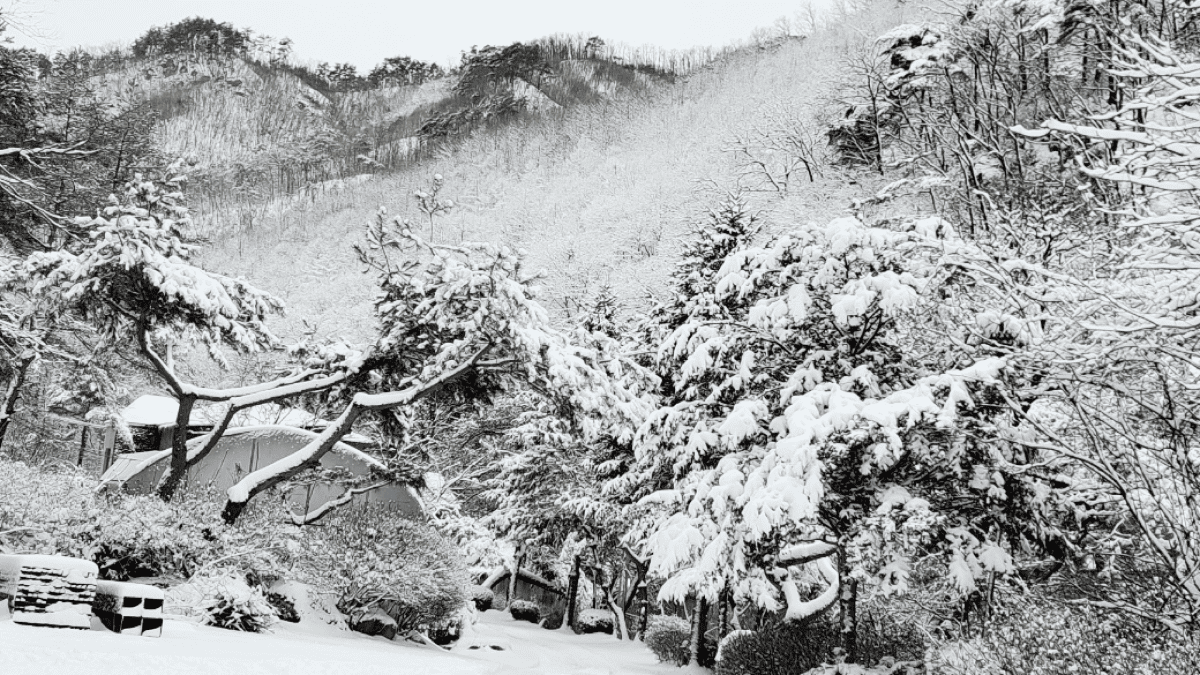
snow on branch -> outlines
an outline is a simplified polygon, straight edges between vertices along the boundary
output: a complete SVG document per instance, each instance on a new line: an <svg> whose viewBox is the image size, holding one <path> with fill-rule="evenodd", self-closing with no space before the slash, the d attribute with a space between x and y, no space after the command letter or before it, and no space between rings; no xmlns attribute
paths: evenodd
<svg viewBox="0 0 1200 675"><path fill-rule="evenodd" d="M816 559L815 564L822 577L828 584L824 591L815 598L805 601L800 599L798 589L789 569L788 577L781 584L786 603L785 621L801 621L817 614L831 606L837 600L840 587L838 572L834 564L826 556Z"/></svg>
<svg viewBox="0 0 1200 675"><path fill-rule="evenodd" d="M838 548L835 544L822 541L813 541L789 546L781 551L778 556L778 560L781 565L787 566L800 565L837 554Z"/></svg>
<svg viewBox="0 0 1200 675"><path fill-rule="evenodd" d="M390 482L380 482L368 486L347 488L342 495L325 503L307 514L291 514L290 521L293 525L304 526L314 524L327 515L338 508L352 502L355 496L366 493L387 486Z"/></svg>

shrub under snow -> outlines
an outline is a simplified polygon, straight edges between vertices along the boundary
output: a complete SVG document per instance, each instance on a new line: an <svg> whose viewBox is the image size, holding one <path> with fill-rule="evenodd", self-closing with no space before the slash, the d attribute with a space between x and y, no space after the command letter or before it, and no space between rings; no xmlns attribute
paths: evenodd
<svg viewBox="0 0 1200 675"><path fill-rule="evenodd" d="M598 609L585 609L579 613L577 620L577 628L583 633L601 633L612 634L614 629L614 619L611 611Z"/></svg>
<svg viewBox="0 0 1200 675"><path fill-rule="evenodd" d="M0 547L15 553L55 554L83 558L97 563L102 579L123 580L140 576L190 577L207 564L223 558L226 566L266 577L277 576L289 562L300 532L282 522L282 505L276 500L261 500L249 509L242 524L226 527L219 519L220 502L215 496L198 490L168 503L151 496L133 496L120 493L96 494L97 479L82 473L58 467L37 468L24 463L0 459L0 533Z"/></svg>
<svg viewBox="0 0 1200 675"><path fill-rule="evenodd" d="M540 608L535 602L523 600L514 600L508 604L508 611L514 620L536 623L540 620Z"/></svg>
<svg viewBox="0 0 1200 675"><path fill-rule="evenodd" d="M837 630L824 619L818 618L805 623L787 622L763 631L747 631L725 641L721 647L721 658L717 665L717 675L761 675L768 672L777 675L801 675L832 658L834 649L839 645L840 636Z"/></svg>
<svg viewBox="0 0 1200 675"><path fill-rule="evenodd" d="M319 532L310 531L300 572L309 582L339 593L338 609L347 615L365 608L376 607L394 619L400 631L417 630L436 630L447 626L466 602L467 573L459 552L429 525L404 519L389 510L372 507L354 507L337 512L325 519Z"/></svg>
<svg viewBox="0 0 1200 675"><path fill-rule="evenodd" d="M675 616L660 615L650 617L644 640L647 645L655 654L661 662L682 666L687 664L690 658L690 647L691 627L685 619Z"/></svg>
<svg viewBox="0 0 1200 675"><path fill-rule="evenodd" d="M205 624L227 629L249 632L262 632L278 621L278 617L260 589L251 587L233 570L223 570L192 581L202 597L199 609L202 620Z"/></svg>
<svg viewBox="0 0 1200 675"><path fill-rule="evenodd" d="M1081 605L1073 605L1028 595L1011 606L998 609L996 618L985 635L968 641L955 640L930 651L932 671L949 675L972 675L979 672L1025 673L1103 673L1107 675L1134 675L1194 673L1200 660L1200 646L1186 638L1158 630L1151 623Z"/></svg>
<svg viewBox="0 0 1200 675"><path fill-rule="evenodd" d="M469 590L469 598L477 611L485 611L491 608L494 603L494 593L489 589L478 585L474 585Z"/></svg>

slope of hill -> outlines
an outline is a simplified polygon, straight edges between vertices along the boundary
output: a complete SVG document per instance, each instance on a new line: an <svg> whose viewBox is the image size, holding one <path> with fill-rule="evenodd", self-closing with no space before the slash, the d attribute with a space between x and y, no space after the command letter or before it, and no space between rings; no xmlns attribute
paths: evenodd
<svg viewBox="0 0 1200 675"><path fill-rule="evenodd" d="M263 62L246 55L212 54L201 51L124 59L91 78L91 84L118 110L140 105L159 116L153 134L158 151L168 160L183 159L190 169L192 204L207 232L247 229L269 214L271 201L322 188L323 184L367 173L392 170L415 162L434 140L443 141L477 128L529 114L553 113L563 108L644 91L666 75L648 66L618 64L605 55L573 53L570 40L474 51L460 70L438 78L406 85L369 82L363 78L334 83L308 68L277 61Z"/></svg>
<svg viewBox="0 0 1200 675"><path fill-rule="evenodd" d="M828 113L848 72L847 60L867 39L915 13L902 5L870 12L855 28L831 27L807 39L789 39L769 47L740 49L673 83L662 83L634 94L571 107L553 115L528 116L502 127L472 131L456 143L440 144L420 163L389 174L322 185L305 196L272 205L269 218L224 237L205 254L208 266L244 276L287 299L291 315L280 331L295 334L304 318L320 333L362 338L370 328L371 279L361 274L351 248L381 205L437 242L498 241L527 249L530 267L547 269L543 301L565 319L602 286L610 286L632 313L660 288L670 270L681 236L724 196L740 187L748 193L754 208L776 211L790 218L819 218L840 213L861 190L828 160L824 133ZM457 204L449 213L431 222L417 210L412 194L426 188L435 173L445 177L442 195ZM810 182L803 160L815 170Z"/></svg>

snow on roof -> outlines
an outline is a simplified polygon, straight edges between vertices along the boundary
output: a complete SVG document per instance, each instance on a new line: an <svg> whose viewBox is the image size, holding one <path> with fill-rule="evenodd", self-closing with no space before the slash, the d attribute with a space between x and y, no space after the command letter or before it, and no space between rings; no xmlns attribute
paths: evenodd
<svg viewBox="0 0 1200 675"><path fill-rule="evenodd" d="M174 398L156 395L143 395L127 406L121 413L126 422L133 425L146 426L174 426L179 404Z"/></svg>
<svg viewBox="0 0 1200 675"><path fill-rule="evenodd" d="M129 460L128 464L116 462L104 476L121 481L126 480L153 465L170 457L173 450L168 448L162 450L118 455L117 460ZM245 435L252 435L261 439L284 436L299 436L310 441L319 435L315 432L300 428L277 425L262 425L251 427L228 428L221 438ZM340 455L357 458L369 465L381 469L386 469L385 465L377 459L343 442L339 442L331 449ZM208 436L204 435L188 440L189 459L199 452Z"/></svg>
<svg viewBox="0 0 1200 675"><path fill-rule="evenodd" d="M124 483L139 473L144 468L155 462L159 456L169 455L169 451L149 451L133 453L123 453L116 456L110 466L103 474L100 479L101 488L109 483Z"/></svg>
<svg viewBox="0 0 1200 675"><path fill-rule="evenodd" d="M237 412L231 422L231 427L285 426L290 427L323 429L330 423L307 411L271 404L265 404ZM142 395L122 411L122 416L130 425L165 427L174 425L178 409L178 402L172 397L156 395ZM224 415L225 405L200 402L192 411L190 426L215 426ZM350 443L369 444L373 440L355 432L345 434L343 440Z"/></svg>
<svg viewBox="0 0 1200 675"><path fill-rule="evenodd" d="M222 437L241 436L251 436L261 439L269 439L273 437L292 436L297 436L305 438L311 441L319 436L318 432L300 428L282 425L260 425L247 427L229 428ZM377 459L343 442L339 441L332 450L344 456L357 458L368 464L380 469L386 469L385 465ZM198 439L193 439L189 444L195 443Z"/></svg>
<svg viewBox="0 0 1200 675"><path fill-rule="evenodd" d="M520 569L517 576L518 578L553 591L561 593L555 584L543 578L524 569ZM498 566L492 572L480 585L489 589L499 581L510 573L510 569L505 566Z"/></svg>

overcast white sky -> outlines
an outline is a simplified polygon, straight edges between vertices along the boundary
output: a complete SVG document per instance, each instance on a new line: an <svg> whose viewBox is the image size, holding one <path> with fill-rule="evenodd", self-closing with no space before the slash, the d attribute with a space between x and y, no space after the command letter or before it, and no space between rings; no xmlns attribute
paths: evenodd
<svg viewBox="0 0 1200 675"><path fill-rule="evenodd" d="M805 0L299 0L286 1L256 0L0 0L0 10L13 12L41 38L34 39L9 31L19 44L49 51L76 46L100 46L117 42L129 44L148 28L193 16L209 18L276 37L292 37L296 56L301 61L351 62L363 72L389 56L406 55L443 64L456 63L460 52L474 45L507 44L562 32L596 34L610 42L680 48L702 45L720 46L747 37L755 27L768 26L781 16L794 16Z"/></svg>

